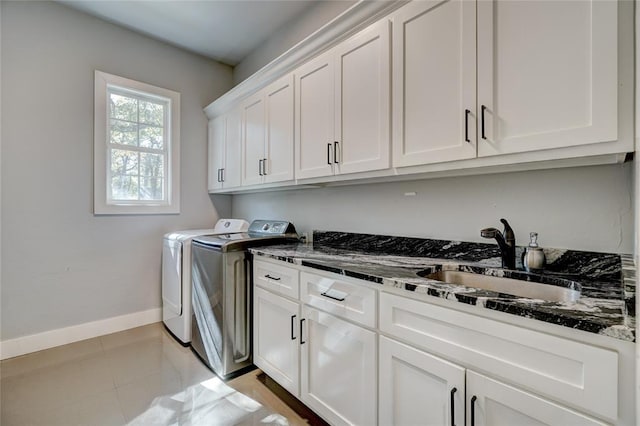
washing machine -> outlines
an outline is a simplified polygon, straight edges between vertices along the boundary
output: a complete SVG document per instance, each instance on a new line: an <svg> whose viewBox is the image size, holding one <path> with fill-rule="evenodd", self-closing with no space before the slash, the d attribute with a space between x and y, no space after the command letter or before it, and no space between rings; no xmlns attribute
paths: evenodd
<svg viewBox="0 0 640 426"><path fill-rule="evenodd" d="M162 259L162 285L163 319L165 326L169 331L182 345L187 346L191 340L191 242L194 237L206 235L217 235L247 232L249 225L247 221L240 219L220 219L213 229L201 229L170 232L164 235Z"/></svg>
<svg viewBox="0 0 640 426"><path fill-rule="evenodd" d="M246 233L200 236L193 238L192 255L192 301L193 307L191 348L211 370L223 380L227 380L252 368L252 298L253 284L251 279L252 261L248 248L277 244L298 242L298 236L292 223L284 221L254 220Z"/></svg>

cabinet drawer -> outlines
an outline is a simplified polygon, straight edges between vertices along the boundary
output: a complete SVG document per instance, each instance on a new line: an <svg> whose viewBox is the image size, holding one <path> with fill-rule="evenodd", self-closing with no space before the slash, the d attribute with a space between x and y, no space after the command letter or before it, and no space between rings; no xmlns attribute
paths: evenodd
<svg viewBox="0 0 640 426"><path fill-rule="evenodd" d="M269 262L265 262L260 260L254 260L253 273L254 284L269 290L297 300L299 297L299 271L293 268Z"/></svg>
<svg viewBox="0 0 640 426"><path fill-rule="evenodd" d="M380 296L380 331L404 340L418 347L460 363L488 373L539 394L545 395L601 417L616 421L618 409L618 353L611 350L601 348L442 307L382 292Z"/></svg>
<svg viewBox="0 0 640 426"><path fill-rule="evenodd" d="M376 324L376 291L366 286L340 279L313 274L306 272L301 272L301 292L300 297L303 302L307 304L346 319L374 328Z"/></svg>

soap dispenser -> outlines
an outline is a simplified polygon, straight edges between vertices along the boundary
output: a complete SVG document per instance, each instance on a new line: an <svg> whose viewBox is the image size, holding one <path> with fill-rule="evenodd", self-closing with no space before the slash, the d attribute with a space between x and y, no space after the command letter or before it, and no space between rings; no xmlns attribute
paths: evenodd
<svg viewBox="0 0 640 426"><path fill-rule="evenodd" d="M542 248L537 244L538 233L534 232L530 232L530 242L528 246L523 253L522 258L522 262L524 267L526 271L533 272L537 272L542 271L545 265L546 261L544 252Z"/></svg>

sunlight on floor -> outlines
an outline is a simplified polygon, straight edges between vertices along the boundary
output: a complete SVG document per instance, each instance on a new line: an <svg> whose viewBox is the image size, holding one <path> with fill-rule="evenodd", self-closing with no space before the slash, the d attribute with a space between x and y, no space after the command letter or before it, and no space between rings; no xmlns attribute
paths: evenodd
<svg viewBox="0 0 640 426"><path fill-rule="evenodd" d="M148 409L128 424L132 426L163 425L199 425L245 425L260 424L289 425L287 419L281 415L269 412L258 402L224 384L219 378L212 378L190 387L174 395L155 398Z"/></svg>
<svg viewBox="0 0 640 426"><path fill-rule="evenodd" d="M198 360L189 348L182 347L164 329L161 323L145 326L70 344L6 360L0 361L0 425L5 426L57 426L84 425L88 426L159 425L177 424L186 425L304 425L309 424L283 402L258 379L261 370L254 370L225 383L220 380Z"/></svg>

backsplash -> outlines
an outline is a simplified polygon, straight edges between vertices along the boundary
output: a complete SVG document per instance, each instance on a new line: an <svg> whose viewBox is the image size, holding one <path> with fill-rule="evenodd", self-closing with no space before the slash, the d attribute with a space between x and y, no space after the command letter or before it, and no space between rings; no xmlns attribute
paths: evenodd
<svg viewBox="0 0 640 426"><path fill-rule="evenodd" d="M314 230L313 235L314 244L329 247L378 254L417 257L430 257L453 260L471 261L475 262L484 261L495 266L501 266L500 251L497 244L427 239L407 237ZM544 248L547 264L545 271L554 273L571 274L579 275L584 278L603 279L620 281L622 268L621 254L604 253L548 248ZM516 265L518 269L522 269L521 257L525 247L519 245L516 250Z"/></svg>

